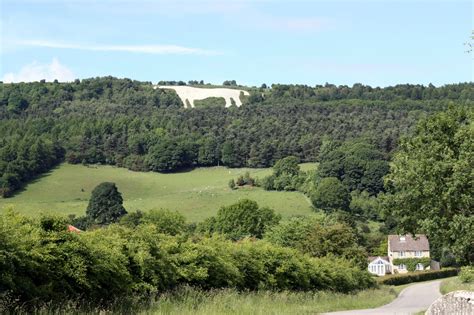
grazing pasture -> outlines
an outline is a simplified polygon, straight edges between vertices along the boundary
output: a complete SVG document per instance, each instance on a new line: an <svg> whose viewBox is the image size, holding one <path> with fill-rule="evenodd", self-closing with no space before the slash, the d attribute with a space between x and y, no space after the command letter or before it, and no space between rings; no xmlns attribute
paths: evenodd
<svg viewBox="0 0 474 315"><path fill-rule="evenodd" d="M140 209L145 211L155 208L165 208L183 213L189 221L200 221L215 214L220 206L234 204L238 199L248 198L256 201L262 206L267 206L272 208L283 216L311 214L312 208L310 202L301 192L288 192L266 191L258 187L246 187L236 190L231 190L228 186L229 180L243 174L248 171L252 177L262 178L272 173L271 169L256 169L238 168L230 169L222 167L199 168L186 172L167 174L151 172L134 172L126 169L109 166L89 166L65 164L61 165L33 181L11 198L0 199L0 212L13 205L16 211L33 215L50 212L54 213L84 215L92 189L101 182L108 181L116 183L124 199L124 205L128 212ZM302 170L314 169L317 165L309 162L301 165Z"/></svg>

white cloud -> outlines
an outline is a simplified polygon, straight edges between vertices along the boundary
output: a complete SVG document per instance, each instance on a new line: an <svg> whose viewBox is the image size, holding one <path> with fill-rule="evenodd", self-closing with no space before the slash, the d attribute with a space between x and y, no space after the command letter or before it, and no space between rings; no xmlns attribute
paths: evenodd
<svg viewBox="0 0 474 315"><path fill-rule="evenodd" d="M58 59L54 58L50 64L41 64L36 61L30 64L23 66L18 73L6 73L3 77L2 81L6 83L23 82L28 82L39 81L43 79L47 81L53 81L56 79L63 82L67 81L71 81L75 79L73 72L67 67L61 64Z"/></svg>
<svg viewBox="0 0 474 315"><path fill-rule="evenodd" d="M17 41L16 44L26 46L51 48L96 51L105 51L128 52L140 53L157 54L186 54L209 55L216 55L220 53L214 51L175 45L112 45L74 44L51 41L39 40L25 40L21 41Z"/></svg>

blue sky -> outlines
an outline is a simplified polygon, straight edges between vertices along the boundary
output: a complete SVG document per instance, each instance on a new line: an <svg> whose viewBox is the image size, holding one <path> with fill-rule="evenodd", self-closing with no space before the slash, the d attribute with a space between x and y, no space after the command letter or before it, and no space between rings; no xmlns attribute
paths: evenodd
<svg viewBox="0 0 474 315"><path fill-rule="evenodd" d="M0 77L5 81L29 81L42 79L66 81L73 79L109 75L156 82L160 80L202 80L218 84L227 79L235 79L240 84L259 85L263 83L302 83L311 85L329 83L351 85L358 82L375 86L384 86L402 83L441 84L473 81L473 55L467 53L464 43L468 41L473 27L473 6L471 1L454 0L448 1L429 0L371 1L219 1L215 0L175 1L130 0L126 1L55 0L1 0L1 30Z"/></svg>

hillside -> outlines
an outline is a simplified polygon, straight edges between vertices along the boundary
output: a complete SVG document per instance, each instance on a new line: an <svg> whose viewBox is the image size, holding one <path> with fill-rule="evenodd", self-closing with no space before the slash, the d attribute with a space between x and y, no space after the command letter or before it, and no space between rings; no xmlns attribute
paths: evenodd
<svg viewBox="0 0 474 315"><path fill-rule="evenodd" d="M107 77L79 80L69 83L45 82L0 84L0 195L7 197L37 175L47 171L60 162L112 165L138 171L173 172L195 167L223 165L229 167L245 167L258 168L272 166L277 160L290 155L296 156L300 162L317 162L321 146L328 140L344 141L363 137L379 149L389 158L401 135L408 134L419 119L447 108L449 104L472 106L474 97L474 83L463 83L443 86L401 85L381 89L357 84L351 87L327 84L323 86L281 85L241 88L250 91L240 107L198 106L191 110L184 107L176 92L168 89L154 89L152 83ZM237 91L232 85L231 91Z"/></svg>
<svg viewBox="0 0 474 315"><path fill-rule="evenodd" d="M62 164L29 185L22 191L11 198L5 199L0 199L0 212L9 206L13 206L15 210L25 214L34 215L51 212L65 215L69 214L84 215L92 189L100 183L106 181L116 183L124 198L124 205L128 211L157 209L164 208L181 212L188 220L196 222L215 214L220 207L234 203L240 199L249 198L257 201L260 205L270 207L285 217L293 215L307 215L313 211L309 201L301 192L286 192L266 191L261 188L255 187L232 190L228 187L229 180L235 178L249 171L252 176L262 178L270 174L272 169L229 169L222 167L201 168L188 172L169 174L135 172L124 169L107 166L89 166ZM303 170L315 169L315 165L309 163L301 165Z"/></svg>

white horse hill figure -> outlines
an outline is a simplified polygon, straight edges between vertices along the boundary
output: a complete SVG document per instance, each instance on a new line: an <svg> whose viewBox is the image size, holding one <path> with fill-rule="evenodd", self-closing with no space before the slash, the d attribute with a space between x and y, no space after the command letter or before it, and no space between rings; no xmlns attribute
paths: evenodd
<svg viewBox="0 0 474 315"><path fill-rule="evenodd" d="M227 88L201 88L186 86L154 86L154 88L167 89L171 89L175 90L178 95L186 108L187 100L192 107L194 107L194 100L202 100L211 97L221 97L225 99L225 107L230 107L232 104L232 99L234 101L236 106L240 107L242 103L240 99L240 94L242 93L247 96L250 94L247 91Z"/></svg>

